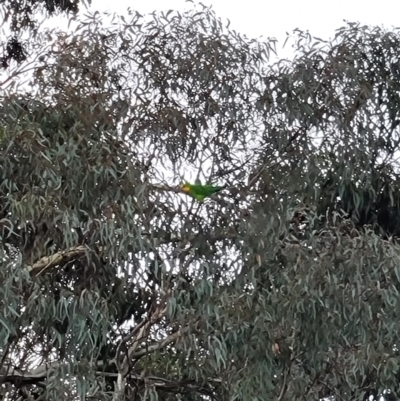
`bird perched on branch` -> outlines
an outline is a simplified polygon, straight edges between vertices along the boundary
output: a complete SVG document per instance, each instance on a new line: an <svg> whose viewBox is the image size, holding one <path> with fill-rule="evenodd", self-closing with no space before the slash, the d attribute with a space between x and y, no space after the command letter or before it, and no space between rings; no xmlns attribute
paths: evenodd
<svg viewBox="0 0 400 401"><path fill-rule="evenodd" d="M179 187L184 193L200 202L202 202L205 198L210 196L226 188L226 186L215 186L210 184L202 185L201 183L191 184L186 182Z"/></svg>

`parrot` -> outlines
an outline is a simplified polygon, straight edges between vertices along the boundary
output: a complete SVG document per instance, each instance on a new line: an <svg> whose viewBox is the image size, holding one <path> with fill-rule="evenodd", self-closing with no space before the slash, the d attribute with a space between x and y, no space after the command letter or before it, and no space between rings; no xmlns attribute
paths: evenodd
<svg viewBox="0 0 400 401"><path fill-rule="evenodd" d="M200 202L202 202L205 198L210 196L220 191L225 188L227 187L223 186L215 186L210 184L202 185L201 183L197 184L191 184L187 182L181 185L180 184L180 188L184 193Z"/></svg>

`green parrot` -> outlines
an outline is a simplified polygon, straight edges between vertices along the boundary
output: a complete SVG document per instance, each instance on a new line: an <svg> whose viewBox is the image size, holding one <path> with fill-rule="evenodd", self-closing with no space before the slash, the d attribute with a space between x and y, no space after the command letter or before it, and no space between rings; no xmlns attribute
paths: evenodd
<svg viewBox="0 0 400 401"><path fill-rule="evenodd" d="M184 183L180 187L183 192L197 200L197 201L202 202L205 198L210 196L220 191L225 188L227 187L223 186L215 186L210 184L202 185L201 183L197 184Z"/></svg>

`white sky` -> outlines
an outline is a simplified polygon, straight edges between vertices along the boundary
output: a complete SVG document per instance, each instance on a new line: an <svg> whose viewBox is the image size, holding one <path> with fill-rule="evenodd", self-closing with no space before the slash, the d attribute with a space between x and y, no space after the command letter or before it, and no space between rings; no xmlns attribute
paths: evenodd
<svg viewBox="0 0 400 401"><path fill-rule="evenodd" d="M400 26L400 0L382 0L378 1L364 0L339 0L331 1L309 0L202 0L203 5L212 5L218 17L232 21L230 27L250 37L275 37L283 44L287 32L291 33L296 28L309 31L312 35L326 39L333 37L335 29L344 25L344 20L371 25L378 25L387 27ZM185 0L143 0L139 1L117 0L92 0L91 9L101 11L110 10L119 14L123 13L129 7L142 13L172 9L183 11L189 8L193 8L193 4L185 2Z"/></svg>
<svg viewBox="0 0 400 401"><path fill-rule="evenodd" d="M304 31L309 31L311 35L327 40L333 38L336 29L345 25L345 20L351 22L358 22L362 24L383 26L387 28L400 27L400 0L382 0L378 1L366 0L340 0L332 1L310 0L223 0L203 0L202 3L207 6L211 5L217 16L224 20L230 19L230 28L235 30L251 38L267 37L274 37L278 39L277 49L279 58L290 56L291 52L289 44L283 52L282 46L286 38L286 33L292 33L294 29L298 28ZM156 11L166 11L171 9L181 11L194 8L194 4L183 0L93 0L89 11L110 11L120 14L124 14L128 7L141 13L146 14ZM47 20L45 25L49 27L56 27L67 30L68 23L66 17L55 17L51 21ZM81 12L85 13L85 9L81 6ZM199 0L193 0L196 5Z"/></svg>

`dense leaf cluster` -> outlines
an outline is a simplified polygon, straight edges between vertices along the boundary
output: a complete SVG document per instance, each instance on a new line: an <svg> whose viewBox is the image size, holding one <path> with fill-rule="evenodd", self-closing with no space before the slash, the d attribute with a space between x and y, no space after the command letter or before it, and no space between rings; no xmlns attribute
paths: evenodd
<svg viewBox="0 0 400 401"><path fill-rule="evenodd" d="M27 57L27 51L26 44L21 39L21 34L27 31L32 35L36 33L38 29L38 22L37 17L39 13L44 11L48 16L52 16L56 14L77 14L80 3L86 4L86 1L72 0L3 0L0 5L0 15L3 21L10 30L10 34L5 43L0 42L3 46L3 53L1 57L1 66L6 69L13 60L19 63L25 61Z"/></svg>
<svg viewBox="0 0 400 401"><path fill-rule="evenodd" d="M36 37L44 52L38 55L30 92L15 89L4 96L0 110L0 255L0 337L2 393L10 397L70 400L74 397L105 399L239 400L358 399L390 389L387 398L399 393L398 339L399 334L400 246L398 242L399 198L397 154L399 143L399 33L351 25L339 30L333 43L320 42L298 31L295 59L271 65L266 62L276 43L250 40L225 27L207 8L182 14L171 12L146 18L134 13L114 21L110 29L98 14L83 22L72 36L56 33ZM190 175L229 187L202 204L180 193L178 184Z"/></svg>

